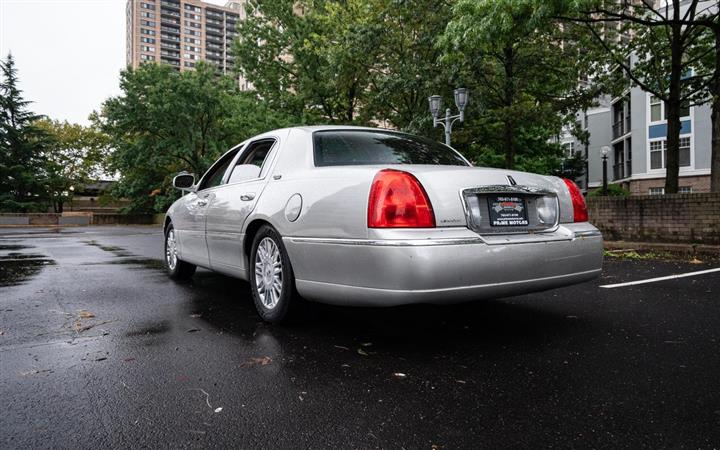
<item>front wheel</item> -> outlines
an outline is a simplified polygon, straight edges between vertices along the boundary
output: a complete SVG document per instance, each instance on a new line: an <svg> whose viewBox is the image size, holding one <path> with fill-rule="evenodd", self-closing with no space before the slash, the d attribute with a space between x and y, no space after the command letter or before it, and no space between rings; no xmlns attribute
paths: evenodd
<svg viewBox="0 0 720 450"><path fill-rule="evenodd" d="M293 271L288 257L280 236L272 227L265 225L259 229L254 238L249 260L250 282L254 303L259 314L265 321L277 323L290 321L297 315L301 300L296 291Z"/></svg>
<svg viewBox="0 0 720 450"><path fill-rule="evenodd" d="M178 258L177 245L177 236L171 223L166 230L165 239L165 262L168 273L171 278L179 280L186 280L193 276L196 270L196 266L181 260Z"/></svg>

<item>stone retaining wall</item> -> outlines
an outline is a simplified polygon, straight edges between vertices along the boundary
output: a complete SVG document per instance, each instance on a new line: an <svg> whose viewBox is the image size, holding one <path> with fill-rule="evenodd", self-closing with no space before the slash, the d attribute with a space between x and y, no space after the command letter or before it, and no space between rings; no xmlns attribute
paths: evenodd
<svg viewBox="0 0 720 450"><path fill-rule="evenodd" d="M720 193L701 193L697 194L681 194L621 197L591 197L587 199L590 221L602 231L605 239L644 242L689 243L720 245Z"/></svg>

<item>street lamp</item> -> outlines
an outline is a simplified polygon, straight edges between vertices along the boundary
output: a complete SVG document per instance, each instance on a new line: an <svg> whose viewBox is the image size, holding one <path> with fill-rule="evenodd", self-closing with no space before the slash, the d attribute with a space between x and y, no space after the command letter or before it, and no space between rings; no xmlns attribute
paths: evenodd
<svg viewBox="0 0 720 450"><path fill-rule="evenodd" d="M445 118L440 118L439 114L442 108L443 101L441 96L435 95L428 97L429 107L433 120L433 126L442 125L445 133L445 144L450 147L452 127L456 120L463 122L465 117L464 112L468 102L469 92L466 88L459 88L454 90L454 98L456 106L459 111L458 115L451 115L451 108L445 109Z"/></svg>
<svg viewBox="0 0 720 450"><path fill-rule="evenodd" d="M602 158L603 176L603 187L602 193L606 196L608 192L607 164L608 156L610 150L610 146L603 146L601 149Z"/></svg>

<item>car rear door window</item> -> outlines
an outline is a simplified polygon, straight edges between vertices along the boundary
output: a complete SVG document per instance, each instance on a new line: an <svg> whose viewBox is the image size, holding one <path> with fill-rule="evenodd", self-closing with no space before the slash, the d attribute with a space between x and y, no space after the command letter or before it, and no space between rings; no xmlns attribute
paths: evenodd
<svg viewBox="0 0 720 450"><path fill-rule="evenodd" d="M313 136L315 165L319 167L324 166L357 165L414 164L468 166L468 162L458 153L449 147L428 139L403 133L384 131L360 130L326 130L314 132Z"/></svg>

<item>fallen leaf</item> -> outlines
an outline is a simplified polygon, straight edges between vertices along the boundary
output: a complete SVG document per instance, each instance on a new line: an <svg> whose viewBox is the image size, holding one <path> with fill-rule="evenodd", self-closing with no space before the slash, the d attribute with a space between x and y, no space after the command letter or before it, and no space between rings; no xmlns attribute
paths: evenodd
<svg viewBox="0 0 720 450"><path fill-rule="evenodd" d="M0 330L0 336L2 336L6 333L4 331Z"/></svg>
<svg viewBox="0 0 720 450"><path fill-rule="evenodd" d="M462 384L466 384L466 381L462 380L458 380L460 379L456 380L456 382Z"/></svg>
<svg viewBox="0 0 720 450"><path fill-rule="evenodd" d="M202 316L201 314L197 313L195 314L191 314L190 317L193 318L201 318Z"/></svg>
<svg viewBox="0 0 720 450"><path fill-rule="evenodd" d="M349 350L349 348L344 346L336 345L334 345L334 347L340 349L345 350Z"/></svg>
<svg viewBox="0 0 720 450"><path fill-rule="evenodd" d="M188 333L197 332L201 330L197 328L196 328L192 328L187 330Z"/></svg>
<svg viewBox="0 0 720 450"><path fill-rule="evenodd" d="M86 310L80 310L78 314L78 317L85 319L94 318L95 316L96 315L91 312Z"/></svg>
<svg viewBox="0 0 720 450"><path fill-rule="evenodd" d="M397 378L405 378L408 376L404 373L396 372L397 373L393 373L392 375Z"/></svg>
<svg viewBox="0 0 720 450"><path fill-rule="evenodd" d="M361 343L361 346L366 347L368 347L374 345L370 342L364 342L366 343Z"/></svg>
<svg viewBox="0 0 720 450"><path fill-rule="evenodd" d="M95 361L103 361L107 359L107 357L98 357L100 358L96 358Z"/></svg>
<svg viewBox="0 0 720 450"><path fill-rule="evenodd" d="M272 362L272 358L268 356L265 356L261 357L254 357L247 361L241 364L240 367L248 367L256 365L265 366L271 363Z"/></svg>
<svg viewBox="0 0 720 450"><path fill-rule="evenodd" d="M214 412L217 413L221 412L223 408L221 407L219 407L215 409Z"/></svg>
<svg viewBox="0 0 720 450"><path fill-rule="evenodd" d="M360 348L358 348L357 351L357 353L363 356L369 356L369 354L362 349Z"/></svg>

